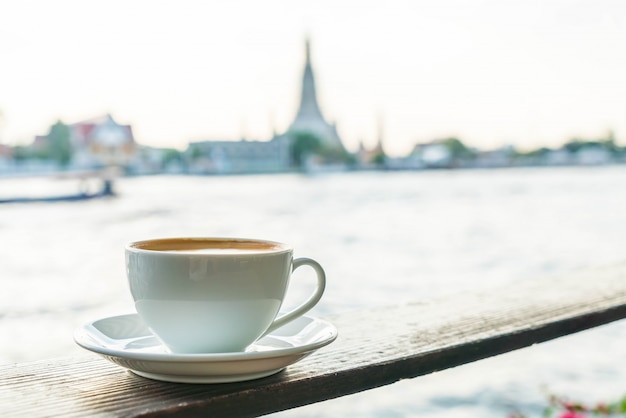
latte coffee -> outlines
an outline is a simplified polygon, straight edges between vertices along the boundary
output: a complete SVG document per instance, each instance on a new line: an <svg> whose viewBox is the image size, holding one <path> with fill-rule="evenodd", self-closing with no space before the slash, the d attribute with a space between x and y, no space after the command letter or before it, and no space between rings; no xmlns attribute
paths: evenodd
<svg viewBox="0 0 626 418"><path fill-rule="evenodd" d="M283 251L290 251L289 247L280 243L267 241L240 239L200 238L174 238L170 239L160 239L129 244L135 248L152 251L192 253L213 254L261 253Z"/></svg>
<svg viewBox="0 0 626 418"><path fill-rule="evenodd" d="M293 259L293 250L289 245L263 240L219 238L168 238L134 242L126 246L126 269L130 290L140 317L172 353L199 353L240 352L261 337L306 313L320 300L325 288L325 272L316 261L306 258ZM294 309L279 316L278 312L285 297L292 271L303 265L313 268L317 276L317 286L308 299Z"/></svg>

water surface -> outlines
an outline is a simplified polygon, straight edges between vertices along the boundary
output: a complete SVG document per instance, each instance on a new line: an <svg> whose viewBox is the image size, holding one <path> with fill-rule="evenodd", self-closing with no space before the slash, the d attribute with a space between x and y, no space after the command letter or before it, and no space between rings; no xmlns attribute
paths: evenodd
<svg viewBox="0 0 626 418"><path fill-rule="evenodd" d="M72 329L91 319L135 311L125 279L123 246L129 241L170 236L205 236L259 238L285 242L295 246L295 255L316 258L327 270L328 284L325 296L311 314L322 316L351 310L409 302L477 288L487 288L521 280L624 261L626 257L626 167L602 167L409 172L340 173L314 176L290 175L213 177L161 176L120 179L115 185L119 197L81 202L0 205L0 361L5 364L84 352L72 342ZM358 416L501 417L518 409L539 416L547 391L587 399L611 400L626 393L626 368L622 359L626 348L626 328L624 321L502 356L360 394L286 412L284 416ZM47 179L0 179L0 196L64 193L73 185ZM314 278L299 270L288 303L303 299Z"/></svg>

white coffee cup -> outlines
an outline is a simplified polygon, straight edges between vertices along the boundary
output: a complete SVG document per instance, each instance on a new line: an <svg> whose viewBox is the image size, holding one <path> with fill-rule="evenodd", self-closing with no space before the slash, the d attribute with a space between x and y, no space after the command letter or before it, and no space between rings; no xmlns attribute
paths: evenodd
<svg viewBox="0 0 626 418"><path fill-rule="evenodd" d="M127 278L137 311L142 319L160 340L174 353L197 353L240 352L261 337L304 314L318 303L325 289L325 274L323 268L314 260L306 258L293 259L293 248L285 244L264 240L220 238L167 238L134 242L127 245L125 250ZM303 265L311 266L317 275L316 289L306 301L290 311L277 317L286 293L292 271Z"/></svg>

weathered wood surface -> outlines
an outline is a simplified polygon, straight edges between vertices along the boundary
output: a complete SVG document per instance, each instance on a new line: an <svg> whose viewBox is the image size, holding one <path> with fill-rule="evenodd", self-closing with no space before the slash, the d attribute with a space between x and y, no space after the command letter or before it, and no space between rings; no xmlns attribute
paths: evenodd
<svg viewBox="0 0 626 418"><path fill-rule="evenodd" d="M66 358L0 367L0 416L143 416L244 416L265 414L354 393L485 358L617 320L626 317L626 264L557 277L548 277L517 283L495 290L465 294L401 306L385 307L340 315L331 319L339 329L338 340L278 375L249 382L212 385L198 385L163 383L139 377L90 353L78 358Z"/></svg>

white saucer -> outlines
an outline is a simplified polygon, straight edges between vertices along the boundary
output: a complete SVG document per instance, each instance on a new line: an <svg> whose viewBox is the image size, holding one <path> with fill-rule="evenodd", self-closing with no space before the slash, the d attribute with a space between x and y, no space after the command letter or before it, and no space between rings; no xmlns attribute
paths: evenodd
<svg viewBox="0 0 626 418"><path fill-rule="evenodd" d="M268 376L279 372L285 368L335 340L337 336L337 329L330 322L307 316L301 317L276 330L254 343L244 352L196 354L177 354L169 352L152 333L136 313L97 320L86 324L75 331L74 338L77 344L88 350L99 354L112 362L128 369L141 376L161 381L189 383L219 383L249 380Z"/></svg>

